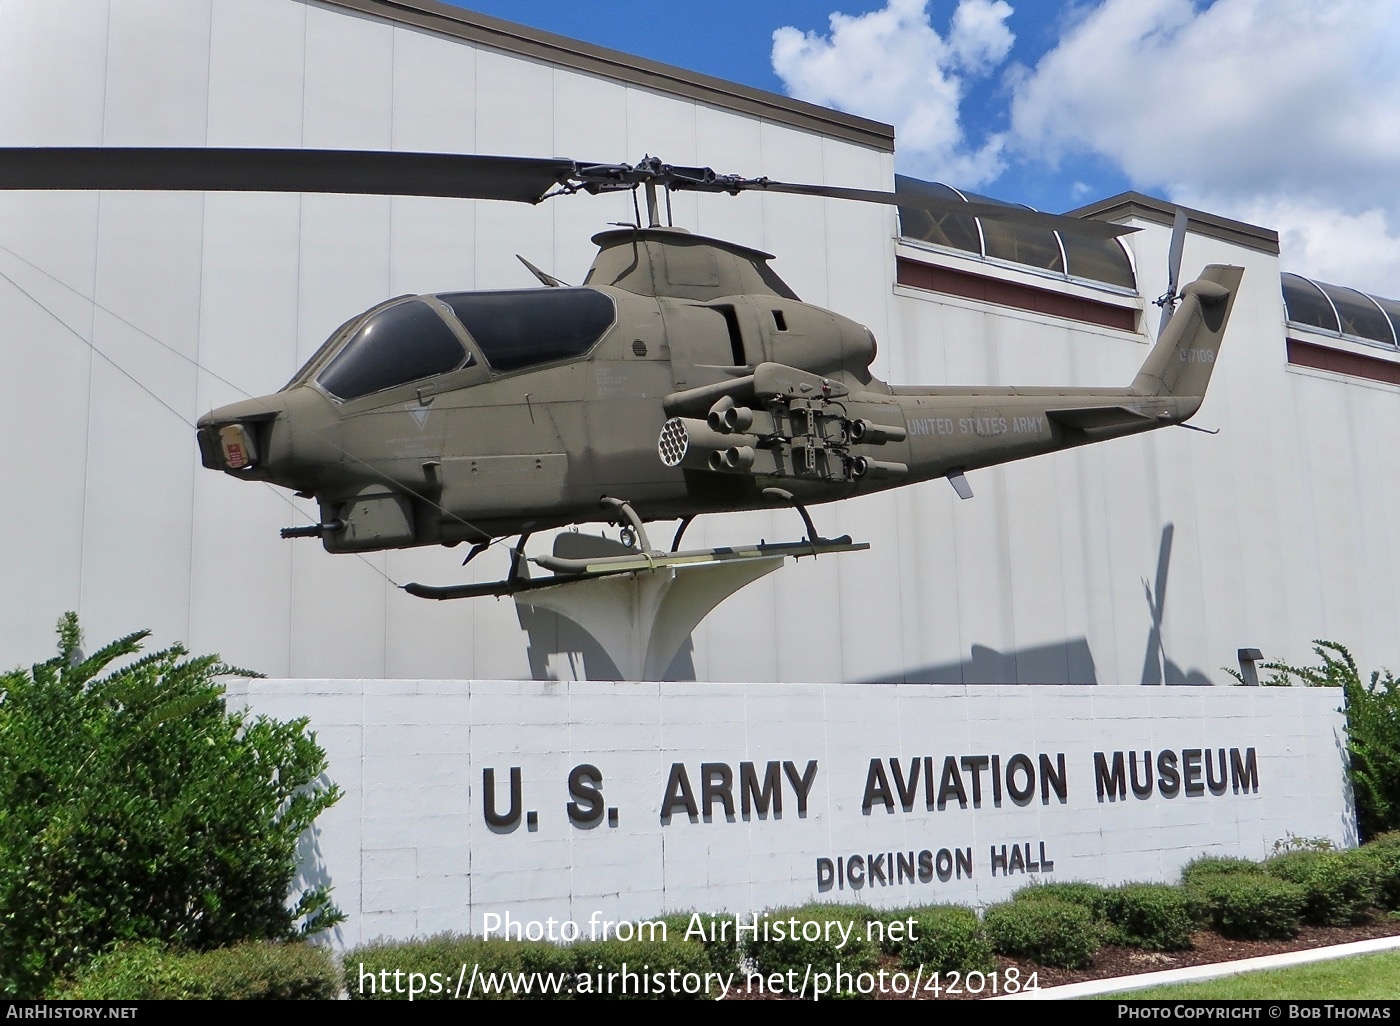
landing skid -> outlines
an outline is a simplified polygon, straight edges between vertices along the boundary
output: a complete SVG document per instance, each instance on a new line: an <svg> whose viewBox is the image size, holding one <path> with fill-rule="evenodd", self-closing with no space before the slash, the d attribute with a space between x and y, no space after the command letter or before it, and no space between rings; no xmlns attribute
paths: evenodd
<svg viewBox="0 0 1400 1026"><path fill-rule="evenodd" d="M440 600L488 596L512 596L518 606L546 610L573 621L605 651L624 680L661 680L687 638L711 610L737 591L779 568L787 559L869 549L868 543L854 543L848 536L832 539L818 537L808 512L787 492L770 488L763 493L768 500L793 505L801 515L808 532L804 541L679 550L680 539L693 517L682 521L669 553L651 549L642 520L626 501L606 497L602 504L614 512L614 523L622 524L621 542L587 534L565 533L556 536L553 555L525 557L526 533L512 550L511 570L504 581L444 587L407 584L405 590L418 597ZM550 572L550 577L530 578L528 563Z"/></svg>
<svg viewBox="0 0 1400 1026"><path fill-rule="evenodd" d="M855 543L847 534L833 539L818 537L808 511L784 490L773 488L764 490L764 497L793 505L802 518L808 534L805 541L708 548L679 551L679 542L694 516L683 518L668 553L651 548L643 523L627 501L605 497L601 504L616 511L625 536L630 535L631 546L618 552L579 556L547 555L526 558L523 551L530 534L524 534L512 549L512 563L507 577L500 581L439 587L410 582L402 588L415 597L438 600L493 596L502 597L604 577L669 568L770 559L796 558L869 549L869 543ZM528 573L527 562L550 572L551 576L533 579ZM475 548L467 560L479 552Z"/></svg>

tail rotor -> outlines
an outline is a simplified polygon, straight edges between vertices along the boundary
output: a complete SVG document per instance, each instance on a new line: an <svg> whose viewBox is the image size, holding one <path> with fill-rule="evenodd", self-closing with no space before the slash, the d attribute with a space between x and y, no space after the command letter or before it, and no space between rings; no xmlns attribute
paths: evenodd
<svg viewBox="0 0 1400 1026"><path fill-rule="evenodd" d="M1159 338L1166 327L1181 297L1178 287L1180 270L1184 249L1184 243L1189 220L1186 210L1177 206L1174 219L1169 249L1168 264L1169 278L1166 292L1152 302L1162 310L1157 334Z"/></svg>

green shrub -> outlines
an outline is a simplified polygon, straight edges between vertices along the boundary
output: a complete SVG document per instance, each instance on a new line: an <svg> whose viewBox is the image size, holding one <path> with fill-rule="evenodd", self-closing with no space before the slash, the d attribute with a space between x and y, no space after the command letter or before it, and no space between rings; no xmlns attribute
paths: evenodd
<svg viewBox="0 0 1400 1026"><path fill-rule="evenodd" d="M192 970L204 980L208 999L216 1000L272 999L332 1000L339 996L339 979L332 958L326 949L307 944L279 944L267 942L248 942L191 956Z"/></svg>
<svg viewBox="0 0 1400 1026"><path fill-rule="evenodd" d="M1182 888L1152 883L1129 883L1106 890L1100 907L1108 926L1107 938L1112 943L1155 951L1185 950L1192 946L1191 937L1196 920L1191 900Z"/></svg>
<svg viewBox="0 0 1400 1026"><path fill-rule="evenodd" d="M1364 846L1344 853L1348 859L1362 862L1369 866L1373 874L1376 889L1375 902L1378 907L1389 910L1400 910L1400 833L1388 833L1380 836Z"/></svg>
<svg viewBox="0 0 1400 1026"><path fill-rule="evenodd" d="M342 958L343 985L351 1000L449 1000L454 998L492 1000L550 997L567 997L572 984L574 960L567 950L550 943L444 934L406 942L378 941L348 951ZM523 993L526 979L534 993Z"/></svg>
<svg viewBox="0 0 1400 1026"><path fill-rule="evenodd" d="M78 972L71 982L56 989L52 996L64 1000L111 1000L196 999L202 996L202 984L190 965L158 942L148 941L120 945L113 950L96 958Z"/></svg>
<svg viewBox="0 0 1400 1026"><path fill-rule="evenodd" d="M565 946L548 943L446 934L408 942L376 942L347 952L342 961L343 983L351 999L402 1000L501 999L635 999L704 998L705 974L714 972L703 944L672 934L668 923L668 940L628 940L584 941ZM672 990L671 972L677 973L678 989ZM686 982L700 985L688 992Z"/></svg>
<svg viewBox="0 0 1400 1026"><path fill-rule="evenodd" d="M1083 906L1059 899L1046 898L1039 900L1021 899L987 907L983 921L996 951L1009 956L1029 959L1045 966L1079 968L1089 965L1098 946L1098 933L1091 912Z"/></svg>
<svg viewBox="0 0 1400 1026"><path fill-rule="evenodd" d="M991 940L984 925L972 909L956 905L935 905L908 910L900 914L903 919L913 918L912 938L901 941L896 948L903 968L915 970L921 965L932 971L943 973L955 972L990 971L996 967Z"/></svg>
<svg viewBox="0 0 1400 1026"><path fill-rule="evenodd" d="M1323 836L1303 836L1295 835L1288 831L1284 837L1275 841L1272 846L1270 853L1271 857L1298 851L1335 851L1336 847L1330 838Z"/></svg>
<svg viewBox="0 0 1400 1026"><path fill-rule="evenodd" d="M1108 889L1102 885L1079 881L1067 881L1065 882L1033 883L1019 889L1012 896L1013 901L1053 899L1067 902L1086 908L1097 920L1103 917L1103 905Z"/></svg>
<svg viewBox="0 0 1400 1026"><path fill-rule="evenodd" d="M1375 671L1364 684L1354 658L1343 645L1316 639L1313 650L1322 663L1315 667L1300 667L1282 663L1262 664L1274 674L1266 683L1281 686L1296 682L1309 686L1332 686L1343 690L1350 776L1360 835L1363 841L1400 828L1400 681L1389 671Z"/></svg>
<svg viewBox="0 0 1400 1026"><path fill-rule="evenodd" d="M567 985L562 987L551 984L547 987L541 984L541 989L547 991L545 997L550 1000L564 1000L572 997L573 976L575 965L575 959L570 949L548 942L527 942L513 942L520 950L520 957L524 971L537 980L567 980ZM531 998L539 997L538 993Z"/></svg>
<svg viewBox="0 0 1400 1026"><path fill-rule="evenodd" d="M1304 921L1319 925L1347 925L1364 921L1376 898L1376 867L1366 861L1347 857L1339 852L1313 851L1294 851L1269 860L1263 866L1270 875L1302 886L1307 894L1302 913Z"/></svg>
<svg viewBox="0 0 1400 1026"><path fill-rule="evenodd" d="M703 987L706 974L713 971L704 946L698 942L676 939L667 941L610 939L603 941L583 941L565 949L572 957L574 973L573 996L577 999L633 1000L702 999L709 996ZM687 976L690 983L701 986L698 991L689 992L685 989ZM672 989L672 971L675 975L676 988Z"/></svg>
<svg viewBox="0 0 1400 1026"><path fill-rule="evenodd" d="M703 939L692 934L691 941L703 945L712 971L728 974L739 971L741 952L734 914L726 914L685 912L667 913L659 918L667 927L667 940L671 942L684 940L693 923L703 932ZM698 915L698 922L693 918Z"/></svg>
<svg viewBox="0 0 1400 1026"><path fill-rule="evenodd" d="M154 942L124 944L90 962L58 996L66 1000L288 1000L292 999L331 1000L339 995L340 981L328 951L310 945L251 942L205 952L171 951Z"/></svg>
<svg viewBox="0 0 1400 1026"><path fill-rule="evenodd" d="M0 675L0 995L36 996L58 978L116 943L151 940L198 951L252 939L286 939L330 926L341 918L324 887L304 893L295 908L287 908L288 893L298 868L297 841L319 813L336 801L340 791L321 782L326 757L301 719L287 723L225 711L217 675L236 671L212 657L192 658L179 645L138 659L108 673L112 663L138 652L148 632L135 633L83 657L76 617L70 613L59 622L59 656L46 662Z"/></svg>
<svg viewBox="0 0 1400 1026"><path fill-rule="evenodd" d="M877 967L878 956L875 946L866 939L866 924L874 914L867 907L813 904L800 907L773 910L760 917L758 936L746 944L747 953L761 974L796 972L798 978L802 979L809 965L813 972L834 973L839 961L842 971L854 974L871 971ZM839 946L843 927L849 927L849 936L844 946Z"/></svg>
<svg viewBox="0 0 1400 1026"><path fill-rule="evenodd" d="M1243 858L1203 855L1187 863L1181 870L1181 879L1184 884L1192 884L1209 877L1229 875L1262 875L1264 871L1261 864Z"/></svg>
<svg viewBox="0 0 1400 1026"><path fill-rule="evenodd" d="M1207 876L1193 880L1190 887L1200 898L1206 907L1212 928L1223 936L1241 939L1256 939L1291 938L1297 934L1306 898L1305 889L1290 882L1261 874L1236 874Z"/></svg>

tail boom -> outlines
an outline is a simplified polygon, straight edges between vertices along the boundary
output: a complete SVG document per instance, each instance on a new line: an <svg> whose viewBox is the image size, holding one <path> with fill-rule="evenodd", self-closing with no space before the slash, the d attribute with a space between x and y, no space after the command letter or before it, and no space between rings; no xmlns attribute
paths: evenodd
<svg viewBox="0 0 1400 1026"><path fill-rule="evenodd" d="M1182 423L1194 415L1203 401L1244 270L1239 266L1209 265L1197 280L1184 287L1180 304L1128 388L891 388L909 431L908 458L912 480L930 479L957 469L974 469Z"/></svg>

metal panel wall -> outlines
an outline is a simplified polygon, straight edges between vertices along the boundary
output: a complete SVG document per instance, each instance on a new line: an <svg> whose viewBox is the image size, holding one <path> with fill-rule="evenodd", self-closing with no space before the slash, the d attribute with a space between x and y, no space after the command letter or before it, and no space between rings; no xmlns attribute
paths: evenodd
<svg viewBox="0 0 1400 1026"><path fill-rule="evenodd" d="M612 668L574 625L546 614L518 613L511 602L421 603L394 585L492 579L506 569L501 547L462 570L447 550L331 557L312 543L279 541L276 529L311 517L307 503L199 469L190 426L202 410L277 388L339 323L399 292L530 286L517 251L569 282L583 278L595 229L632 216L631 197L579 198L540 206L331 196L83 194L0 195L0 309L7 369L0 376L0 518L8 537L0 552L0 652L13 663L44 657L58 613L75 607L94 641L141 628L273 675L449 678L608 675ZM871 551L792 565L724 602L695 633L670 671L677 677L719 680L1147 683L1221 681L1239 646L1260 647L1268 658L1306 659L1313 636L1350 643L1363 664L1400 666L1400 549L1393 525L1400 470L1376 453L1377 440L1400 438L1400 389L1285 364L1277 258L1235 242L1193 235L1186 246L1186 276L1208 261L1243 263L1248 271L1201 423L1223 433L1164 432L976 473L969 503L937 483L814 510L821 531L872 542ZM893 157L869 147L336 7L294 0L134 0L73 15L50 0L7 0L0 8L0 142L7 144L173 144L382 147L632 160L646 153L781 179L887 189ZM863 320L880 340L876 372L902 383L1126 384L1145 354L1147 337L895 286L894 210L788 196L698 197L677 197L677 222L777 254L776 268L803 297ZM782 511L700 520L687 536L698 546L797 536L797 517ZM1163 287L1168 229L1148 222L1132 242L1144 296Z"/></svg>

